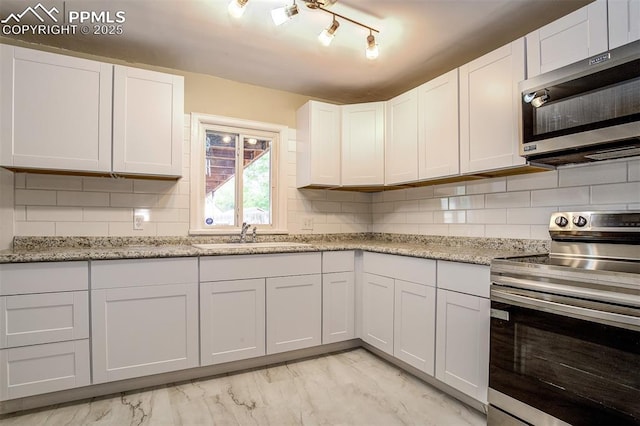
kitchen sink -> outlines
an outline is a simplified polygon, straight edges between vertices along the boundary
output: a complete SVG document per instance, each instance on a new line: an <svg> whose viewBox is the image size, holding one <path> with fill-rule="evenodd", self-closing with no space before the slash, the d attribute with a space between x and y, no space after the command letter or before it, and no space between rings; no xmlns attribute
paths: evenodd
<svg viewBox="0 0 640 426"><path fill-rule="evenodd" d="M252 242L248 243L232 242L228 243L221 243L199 244L192 244L192 246L197 248L204 249L214 249L237 248L275 248L284 247L282 248L291 247L307 247L312 245L306 243L284 242Z"/></svg>

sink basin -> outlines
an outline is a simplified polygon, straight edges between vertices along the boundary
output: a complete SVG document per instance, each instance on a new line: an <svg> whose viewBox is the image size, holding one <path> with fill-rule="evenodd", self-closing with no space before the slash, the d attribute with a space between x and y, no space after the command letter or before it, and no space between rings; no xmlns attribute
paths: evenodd
<svg viewBox="0 0 640 426"><path fill-rule="evenodd" d="M268 248L291 247L304 247L309 246L312 244L289 242L264 242L246 243L232 242L230 243L221 243L199 244L192 244L192 246L197 248L204 249L213 249L236 248Z"/></svg>

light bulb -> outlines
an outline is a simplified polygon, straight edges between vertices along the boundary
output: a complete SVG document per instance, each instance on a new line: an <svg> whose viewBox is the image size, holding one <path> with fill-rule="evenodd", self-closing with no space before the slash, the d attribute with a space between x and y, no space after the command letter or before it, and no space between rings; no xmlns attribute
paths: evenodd
<svg viewBox="0 0 640 426"><path fill-rule="evenodd" d="M228 6L228 11L231 16L235 18L240 18L244 13L246 8L245 7L248 0L231 0L231 1Z"/></svg>
<svg viewBox="0 0 640 426"><path fill-rule="evenodd" d="M283 7L275 9L273 9L271 13L274 23L279 26L298 14L298 9L295 3L292 5Z"/></svg>
<svg viewBox="0 0 640 426"><path fill-rule="evenodd" d="M325 29L319 34L318 39L322 45L327 46L329 46L333 39L336 31L339 26L339 23L334 19L332 23L329 27Z"/></svg>
<svg viewBox="0 0 640 426"><path fill-rule="evenodd" d="M367 38L366 58L372 60L377 58L379 54L378 46L375 42L375 38L371 33Z"/></svg>

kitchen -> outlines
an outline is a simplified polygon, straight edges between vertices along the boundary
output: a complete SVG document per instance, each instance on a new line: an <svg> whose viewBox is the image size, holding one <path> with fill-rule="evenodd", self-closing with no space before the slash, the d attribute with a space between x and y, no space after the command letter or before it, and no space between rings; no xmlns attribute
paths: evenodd
<svg viewBox="0 0 640 426"><path fill-rule="evenodd" d="M59 261L62 277L79 275L78 282L69 282L70 288L55 290L61 295L77 292L91 293L91 305L81 309L90 310L93 320L91 332L58 340L80 342L91 335L92 385L81 389L85 392L94 392L93 396L121 391L107 384L127 383L128 389L141 388L140 383L154 383L132 378L150 375L156 378L171 374L184 380L215 374L213 369L202 371L195 367L227 362L218 360L204 349L206 332L199 337L189 333L185 363L165 364L164 370L112 371L104 365L109 360L100 358L106 328L97 327L97 315L101 299L108 301L109 295L134 290L140 283L129 283L125 274L115 289L105 277L118 276L118 258L150 259L148 264L130 264L134 276L152 276L169 286L179 285L184 287L185 297L197 306L189 317L175 320L204 327L203 293L207 287L215 294L215 288L231 281L246 280L247 288L256 280L262 281L262 301L266 297L267 313L262 315L262 329L267 328L266 353L272 363L286 361L276 355L322 347L333 337L321 335L325 330L316 326L312 339L303 347L289 346L283 351L269 347L269 341L271 325L290 323L286 316L277 316L278 311L292 314L297 310L290 308L277 310L269 309L269 283L288 280L296 276L309 276L308 288L316 292L303 295L313 301L318 316L308 319L309 323L318 324L328 315L322 309L317 292L333 274L346 274L354 279L352 295L353 324L349 324L350 336L362 338L370 351L392 362L404 362L403 367L423 380L436 386L480 411L484 411L487 402L485 373L488 365L488 347L482 347L483 336L489 332L481 327L488 326L489 278L488 266L492 257L501 257L511 253L546 252L549 248L549 219L552 214L565 211L627 211L640 210L640 159L634 157L589 164L561 166L556 170L527 166L519 151L518 124L520 120L517 104L509 100L520 96L516 89L506 94L496 91L495 108L506 112L495 119L493 114L480 114L473 86L465 86L465 82L489 78L481 73L485 67L498 64L491 72L505 72L515 88L523 78L545 73L553 68L569 64L544 64L536 70L530 56L534 50L534 37L543 38L544 31L535 29L566 13L562 13L539 24L487 50L485 55L470 57L464 62L459 62L452 79L449 71L428 82L419 81L399 95L376 99L377 93L370 101L354 98L333 101L341 105L324 102L321 96L313 98L270 88L254 86L192 72L179 72L184 78L184 111L178 107L180 117L170 116L175 120L169 130L171 136L167 150L155 150L153 154L162 159L163 153L172 152L170 165L162 170L135 172L135 167L146 167L143 161L125 158L116 170L116 156L121 149L115 145L102 152L101 144L96 150L114 158L99 172L78 174L60 173L43 174L34 169L49 169L86 170L87 165L68 167L72 155L54 167L50 159L28 164L35 155L6 151L7 120L2 120L2 164L14 171L2 170L0 191L2 206L2 246L8 248L13 240L15 252L7 251L2 264L10 274L12 262L29 262L46 267L46 261ZM241 220L221 233L207 224L207 219L222 220L208 217L202 205L209 202L192 194L203 194L207 171L203 165L204 150L197 150L199 141L218 135L222 142L211 140L218 153L225 136L235 136L237 151L243 146L246 154L253 138L260 143L268 142L273 149L273 159L286 167L273 167L267 178L279 185L272 187L272 228L258 226L255 238L249 230L243 237L250 241L287 241L285 230L294 237L294 242L312 246L245 247L252 256L229 256L226 262L216 254L239 254L236 248L192 248L190 244L225 243L240 232ZM447 353L442 353L437 339L455 342L455 337L442 337L434 324L441 323L437 307L429 305L431 323L425 326L434 334L420 337L432 343L419 349L430 356L416 356L412 342L403 350L399 337L403 336L403 330L393 330L394 317L393 295L383 303L373 297L373 309L362 306L362 289L369 278L373 288L385 288L387 292L402 292L402 286L407 285L407 294L414 294L427 303L446 303L448 297L459 297L477 304L478 325L470 333L479 343L477 365L464 365L463 370L472 371L472 377L459 378L437 359L447 359ZM431 114L452 112L455 117L446 116L440 121L449 124L440 136L453 138L456 143L430 146L425 151L439 155L423 155L417 141L432 133L424 129L435 124L415 116L415 109L429 108L428 96L435 93L429 82L437 80L435 87L455 88L453 97L448 91L439 99L456 100L454 104L443 102ZM89 57L101 63L113 63L113 102L110 95L105 96L113 105L113 139L119 130L117 124L118 78L135 80L138 67L108 57ZM595 16L615 17L616 0L590 2L583 11L594 9ZM21 401L24 407L38 407L37 396L43 390L4 399L2 412L10 412L11 402ZM14 39L2 38L3 48L10 46L30 49L25 55L39 55L38 51L52 49ZM604 19L605 50L615 45L613 31L619 27L607 23ZM11 279L6 277L7 289L2 288L3 299L21 295L24 290L11 289ZM139 114L138 119L127 122L136 132L135 123L144 123L141 127L152 124L144 114ZM246 25L227 17L226 3L220 7L229 27ZM418 264L412 263L418 258L411 258L422 246L430 253L417 256L429 259ZM460 287L458 282L478 281L487 283L476 288ZM81 271L64 271L67 266L66 260L75 260ZM624 2L631 14L638 13L638 1ZM42 346L42 342L19 343L13 346L25 348ZM318 12L302 10L295 19L302 20ZM83 114L85 106L66 105L75 114ZM256 256L249 267L234 263L236 259L245 260ZM384 52L382 28L378 36L381 60ZM171 270L180 271L185 268L180 277L187 277L172 281ZM375 320L378 315L391 318L390 322L379 324ZM38 132L37 126L24 125L23 132ZM39 296L48 292L37 286L30 292ZM145 175L165 175L164 179L147 179ZM347 347L329 346L323 351L340 350ZM341 13L340 2L331 6L336 13ZM371 70L382 72L377 65L366 63ZM153 68L161 73L172 74L177 71ZM339 241L340 234L347 234L351 240ZM321 259L313 245L323 247ZM170 255L163 251L163 245L171 245ZM79 399L69 389L66 398ZM7 86L2 83L3 103L8 99L4 94ZM339 31L347 30L349 24L343 21ZM13 348L10 344L1 349L5 354ZM247 2L247 13L250 18L252 2ZM135 146L130 152L124 151L124 155L136 155ZM145 160L153 155L148 149L144 151ZM22 3L18 2L21 6L10 12L20 13L23 9ZM7 68L3 67L2 82L8 74ZM174 152L176 139L180 141L179 151ZM242 162L236 162L235 169L242 171ZM198 292L201 318L197 318ZM368 325L380 329L366 333ZM252 132L230 131L239 128L248 129ZM167 139L160 136L153 140L158 143ZM327 51L320 51L319 57L326 58ZM110 324L114 327L126 328L125 324ZM197 230L198 236L189 236L191 230ZM391 338L381 337L378 332L387 333ZM358 145L361 139L367 139L365 146ZM392 260L377 255L387 253ZM202 351L191 352L199 344ZM571 46L571 52L580 52L578 48ZM111 113L110 107L98 111ZM52 248L42 252L43 244ZM56 274L46 269L39 273ZM3 18L10 14L2 8ZM413 110L414 116L407 116L407 104L409 113ZM617 43L628 44L633 38ZM89 283L81 277L90 275ZM215 309L210 322L215 323ZM413 329L409 328L406 335L410 337ZM51 148L37 146L38 151ZM638 20L626 19L631 25ZM478 116L483 125L475 124ZM272 6L259 6L268 11ZM316 282L321 274L322 285ZM349 339L341 342L359 343ZM256 355L245 354L249 360ZM238 183L242 173L236 173ZM275 301L279 297L273 294L271 299ZM301 318L308 312L298 312ZM28 104L27 111L36 107ZM205 356L212 357L205 364ZM18 267L30 265L15 263ZM180 98L179 92L172 101ZM539 46L549 46L540 41ZM22 59L26 63L34 59ZM183 177L175 181L177 174ZM199 265L192 264L198 258ZM105 118L111 123L112 116ZM434 159L441 163L430 163ZM399 350L393 343L400 344ZM633 34L633 27L627 34Z"/></svg>

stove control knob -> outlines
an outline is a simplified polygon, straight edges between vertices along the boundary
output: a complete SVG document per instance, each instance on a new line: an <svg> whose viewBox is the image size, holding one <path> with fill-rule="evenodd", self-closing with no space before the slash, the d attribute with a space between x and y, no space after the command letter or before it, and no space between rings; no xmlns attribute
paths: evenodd
<svg viewBox="0 0 640 426"><path fill-rule="evenodd" d="M587 220L585 217L581 216L575 216L573 219L574 226L575 225L579 227L583 227L587 224Z"/></svg>
<svg viewBox="0 0 640 426"><path fill-rule="evenodd" d="M563 227L567 226L568 222L568 220L566 217L562 216L558 216L555 220L555 224L559 226L559 227Z"/></svg>

